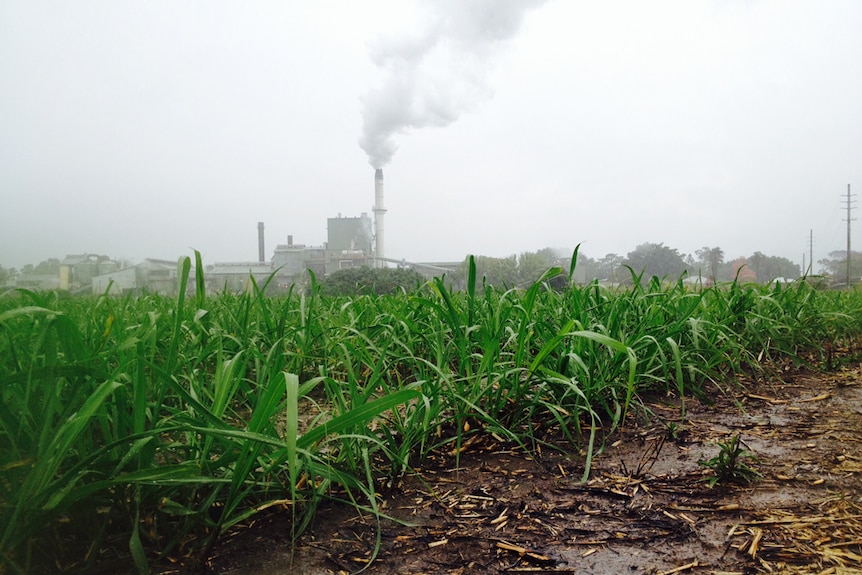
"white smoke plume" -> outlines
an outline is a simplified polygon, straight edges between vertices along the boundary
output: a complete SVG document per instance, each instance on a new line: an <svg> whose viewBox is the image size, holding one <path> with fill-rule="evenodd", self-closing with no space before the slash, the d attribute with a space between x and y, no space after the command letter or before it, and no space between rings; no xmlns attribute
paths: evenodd
<svg viewBox="0 0 862 575"><path fill-rule="evenodd" d="M429 11L425 27L410 36L394 36L379 38L369 49L371 60L385 71L383 84L362 98L363 131L359 143L374 168L381 168L390 161L397 149L396 136L406 131L430 126L443 127L457 120L462 113L473 109L492 95L487 79L493 67L493 58L501 46L516 35L528 10L540 4L545 0L427 0L419 3Z"/></svg>

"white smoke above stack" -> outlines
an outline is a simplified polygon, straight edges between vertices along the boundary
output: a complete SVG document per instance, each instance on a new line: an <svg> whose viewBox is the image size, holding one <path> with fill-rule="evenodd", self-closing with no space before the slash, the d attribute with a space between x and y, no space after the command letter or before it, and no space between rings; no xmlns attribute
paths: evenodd
<svg viewBox="0 0 862 575"><path fill-rule="evenodd" d="M456 121L462 113L473 109L492 95L487 77L493 69L494 57L503 45L517 33L528 10L541 4L545 0L429 0L419 4L430 12L423 15L424 26L410 34L379 38L369 49L371 60L385 72L382 84L362 98L363 131L359 142L374 169L381 168L391 160L397 149L395 136L406 131L431 126L444 127Z"/></svg>

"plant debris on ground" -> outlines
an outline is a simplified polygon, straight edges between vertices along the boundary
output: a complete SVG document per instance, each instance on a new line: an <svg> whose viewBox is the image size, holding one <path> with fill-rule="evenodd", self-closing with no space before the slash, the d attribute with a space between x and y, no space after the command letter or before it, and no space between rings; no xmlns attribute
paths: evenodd
<svg viewBox="0 0 862 575"><path fill-rule="evenodd" d="M675 440L667 436L667 423L680 415L678 403L663 395L649 399L644 410L631 412L625 426L593 461L592 480L580 483L584 457L545 450L533 456L484 434L463 450L456 468L453 453L440 453L380 495L379 508L397 521L357 515L354 509L331 503L319 511L309 530L294 547L286 533L286 516L276 510L231 533L209 561L208 573L226 575L268 573L339 574L360 572L382 575L410 573L465 575L472 573L597 574L631 573L644 574L700 573L720 575L765 573L819 575L861 573L862 556L862 375L858 366L833 374L798 373L733 389L713 390L712 402L689 401L686 422L676 422L684 432ZM717 451L727 437L737 437L758 460L759 481L739 484L703 481L712 471L698 463Z"/></svg>

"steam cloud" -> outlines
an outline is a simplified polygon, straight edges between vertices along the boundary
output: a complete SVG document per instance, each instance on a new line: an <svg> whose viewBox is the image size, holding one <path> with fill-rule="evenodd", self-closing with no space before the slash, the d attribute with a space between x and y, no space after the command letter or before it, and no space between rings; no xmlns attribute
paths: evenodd
<svg viewBox="0 0 862 575"><path fill-rule="evenodd" d="M374 168L381 168L390 161L397 149L395 136L408 130L430 126L443 127L455 122L460 116L491 96L488 80L493 58L499 47L518 32L526 12L545 0L434 0L420 4L431 8L427 25L412 36L395 36L378 39L369 49L371 60L386 72L382 85L362 98L363 131L359 143Z"/></svg>

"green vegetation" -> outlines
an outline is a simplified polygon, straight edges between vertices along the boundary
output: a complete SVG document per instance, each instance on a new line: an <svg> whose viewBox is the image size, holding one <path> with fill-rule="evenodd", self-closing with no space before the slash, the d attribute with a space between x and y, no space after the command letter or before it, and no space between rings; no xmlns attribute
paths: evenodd
<svg viewBox="0 0 862 575"><path fill-rule="evenodd" d="M0 265L0 286L6 285L8 283L12 282L18 274L17 270L14 268L8 269Z"/></svg>
<svg viewBox="0 0 862 575"><path fill-rule="evenodd" d="M683 257L677 249L668 247L661 243L645 243L637 246L633 251L628 253L624 263L637 272L643 272L649 276L668 277L677 278L687 271L687 265Z"/></svg>
<svg viewBox="0 0 862 575"><path fill-rule="evenodd" d="M341 270L332 274L321 282L322 293L326 295L346 296L374 294L379 295L389 295L401 292L414 290L426 281L423 276L414 270L403 269L358 267Z"/></svg>
<svg viewBox="0 0 862 575"><path fill-rule="evenodd" d="M0 300L0 569L13 574L63 570L84 571L118 557L132 557L140 572L165 555L191 563L202 558L222 533L267 508L283 508L293 516L293 536L300 534L323 498L339 499L375 515L378 484L419 465L431 452L458 452L469 434L492 435L525 447L583 448L586 480L591 458L645 390L664 390L683 398L704 393L707 381L722 382L743 371L760 370L763 361L789 357L798 362L825 343L837 349L860 335L862 298L858 292L820 292L803 282L769 288L738 283L697 290L631 274L632 287L616 290L594 283L579 287L572 280L576 265L550 269L525 289L499 289L479 281L474 261L468 261L466 289L458 292L441 278L393 295L327 296L313 278L309 291L268 299L263 284L244 294L206 295L200 262L190 279L191 260L181 259L179 297L69 298L23 290Z"/></svg>
<svg viewBox="0 0 862 575"><path fill-rule="evenodd" d="M763 477L755 468L749 466L745 461L757 462L756 456L743 448L739 435L735 435L725 442L719 442L720 451L716 456L706 461L699 461L698 463L713 470L714 474L706 479L711 487L719 483L732 483L749 484Z"/></svg>
<svg viewBox="0 0 862 575"><path fill-rule="evenodd" d="M818 262L823 270L830 276L835 278L835 283L846 284L847 268L847 264L848 260L846 251L830 251L827 258L822 259ZM858 251L850 251L850 272L851 282L858 280L862 275L862 252Z"/></svg>
<svg viewBox="0 0 862 575"><path fill-rule="evenodd" d="M695 251L695 255L681 254L678 250L659 243L645 242L623 256L611 253L595 260L582 253L578 254L576 282L584 285L595 279L603 283L631 285L632 277L627 267L646 278L654 276L675 280L686 274L692 282L699 280L703 283L730 282L738 279L744 283L751 282L767 284L778 278L793 280L802 277L800 266L783 257L765 255L758 251L747 257L740 257L726 262L724 251L719 247L704 247ZM528 288L547 268L566 265L567 258L562 258L552 249L546 248L535 252L527 252L503 258L479 256L474 259L478 275L483 284L505 289L513 287ZM821 260L820 264L834 278L845 278L844 265L836 266L829 260ZM459 279L465 278L471 258L467 258L456 274ZM842 256L841 262L847 262Z"/></svg>
<svg viewBox="0 0 862 575"><path fill-rule="evenodd" d="M497 258L485 256L471 256L465 259L460 267L458 275L463 278L465 283L471 266L475 266L476 273L482 284L504 289L515 287L527 288L537 281L548 269L560 265L564 260L553 249L545 248L536 252L524 252L517 256L513 255L503 258ZM583 254L580 255L579 266L583 263Z"/></svg>

